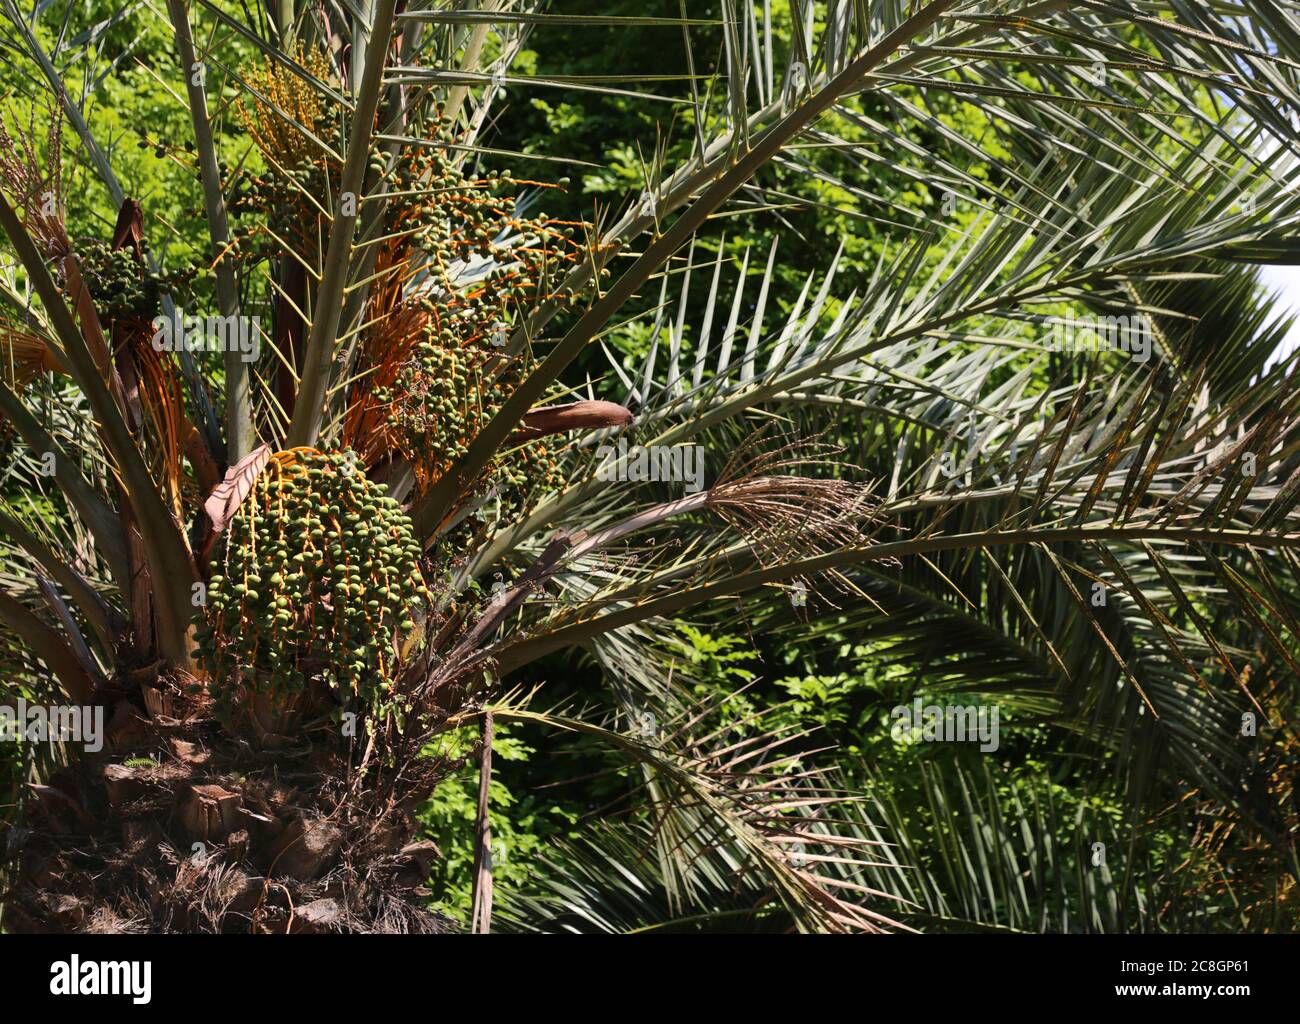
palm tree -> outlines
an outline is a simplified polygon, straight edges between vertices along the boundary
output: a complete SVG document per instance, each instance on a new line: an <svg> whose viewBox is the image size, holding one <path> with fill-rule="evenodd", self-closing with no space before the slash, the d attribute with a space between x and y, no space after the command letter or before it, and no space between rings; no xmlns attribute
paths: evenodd
<svg viewBox="0 0 1300 1024"><path fill-rule="evenodd" d="M818 608L883 658L1053 729L1072 757L1095 759L1142 815L1177 805L1235 825L1207 856L1267 842L1294 873L1289 749L1295 707L1300 477L1292 357L1269 363L1289 322L1270 318L1248 263L1295 261L1298 34L1288 5L1263 0L1125 8L1098 2L681 4L666 17L586 17L592 30L643 28L676 40L694 71L671 102L692 145L675 167L655 148L633 201L576 223L542 213L552 183L485 171L515 157L490 136L501 91L554 87L664 98L662 83L571 82L515 66L527 39L575 13L529 0L248 6L168 0L176 67L158 70L188 112L189 139L157 145L198 175L207 234L198 280L159 264L147 207L124 194L106 141L65 79L127 10L75 36L6 0L5 60L33 127L0 138L0 223L13 257L2 270L7 367L0 408L16 439L4 510L6 679L31 705L104 708L105 744L29 746L11 778L18 823L7 833L6 930L443 931L421 888L436 850L419 834L416 809L469 756L482 770L473 928L492 922L492 863L486 811L495 724L527 721L603 744L637 777L638 804L538 863L539 885L503 908L511 925L628 928L694 923L873 931L907 927L1122 928L1205 924L1185 903L1206 878L1166 870L1152 886L1123 832L1124 870L1089 876L1087 836L1061 831L973 773L929 780L930 803L966 820L937 867L911 819L857 774L807 762L798 731L756 722L737 732L686 687L663 652L670 625L683 614L741 614L763 631L815 637ZM735 218L802 202L765 176L774 166L810 179L879 234L880 259L849 288L837 258L777 306L779 245L732 260L718 233ZM604 708L557 708L523 678L547 655L582 648L610 682ZM62 176L66 132L119 211L111 236L70 235ZM633 322L650 325L644 360L591 375L603 343ZM1060 339L1122 317L1123 351L1060 352ZM645 451L680 479L697 445L709 477L697 492L651 476ZM1283 895L1263 893L1237 923L1275 928ZM186 321L208 284L219 321ZM468 755L441 742L469 725L481 730ZM867 185L878 167L904 179L895 195Z"/></svg>

